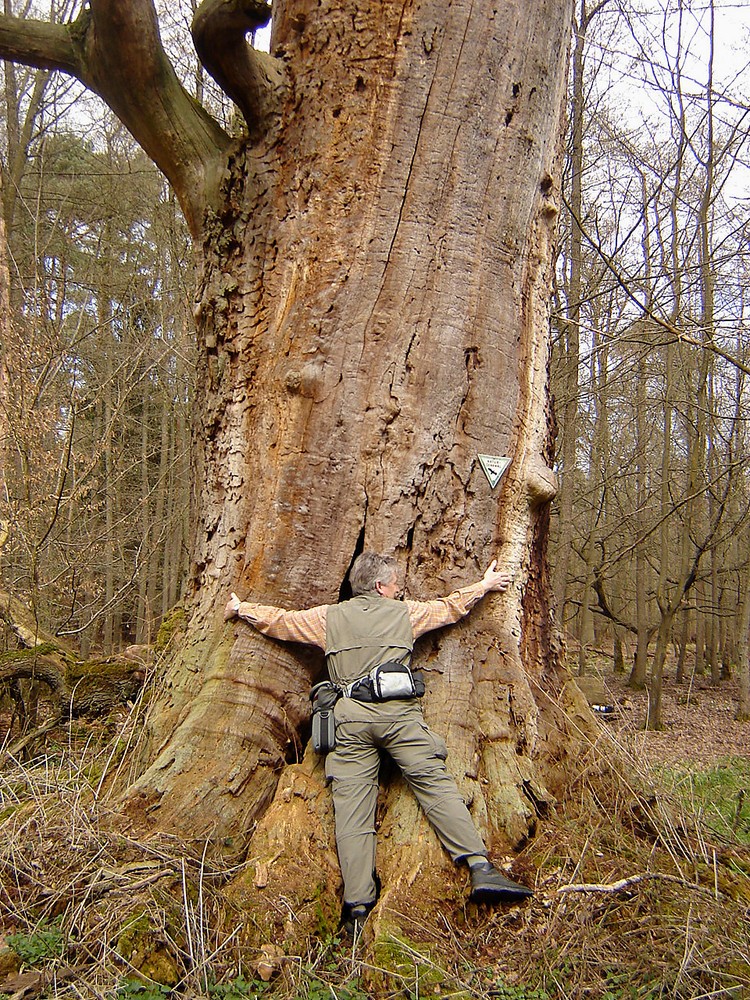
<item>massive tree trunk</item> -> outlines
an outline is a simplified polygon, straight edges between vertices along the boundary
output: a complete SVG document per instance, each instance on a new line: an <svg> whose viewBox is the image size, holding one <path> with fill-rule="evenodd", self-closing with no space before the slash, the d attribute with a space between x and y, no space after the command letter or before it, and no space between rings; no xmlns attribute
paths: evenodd
<svg viewBox="0 0 750 1000"><path fill-rule="evenodd" d="M275 2L271 56L255 56L241 38L262 16L264 4L206 0L195 21L196 46L203 61L245 113L250 138L233 142L183 99L154 46L151 4L94 1L70 52L55 34L57 66L75 73L106 98L172 180L196 239L201 267L195 312L201 349L194 434L196 501L194 567L185 632L152 710L140 777L125 795L131 819L186 834L240 842L255 829L254 855L284 875L287 898L309 899L316 875L290 883L289 866L314 856L323 884L335 886L335 864L320 765L305 747L309 685L324 668L320 656L266 640L241 624L223 625L221 613L230 588L247 598L292 607L337 601L352 559L362 548L395 550L405 569L407 595L423 599L472 581L493 557L516 574L510 593L489 596L467 621L419 643L417 656L430 681L425 714L448 738L453 770L490 845L518 845L534 832L538 815L561 787L572 748L564 715L568 693L554 637L545 555L548 504L553 494L547 384L547 302L558 204L558 152L571 4L470 2ZM378 863L403 887L440 854L409 798L392 785L380 829L399 847ZM126 52L116 65L118 80L131 61L141 89L157 88L160 95L108 93L114 33ZM499 486L492 489L477 458L484 453L513 459ZM21 58L0 29L2 52ZM261 881L273 887L274 874L263 865Z"/></svg>

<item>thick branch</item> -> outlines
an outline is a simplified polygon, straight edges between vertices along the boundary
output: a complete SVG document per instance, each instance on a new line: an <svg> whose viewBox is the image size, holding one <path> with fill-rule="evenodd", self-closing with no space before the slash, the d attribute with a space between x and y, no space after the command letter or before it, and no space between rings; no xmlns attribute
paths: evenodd
<svg viewBox="0 0 750 1000"><path fill-rule="evenodd" d="M75 22L66 26L0 15L0 58L72 74L107 103L173 185L194 236L199 232L206 203L211 200L216 190L229 137L181 85L163 49L152 0L92 0Z"/></svg>
<svg viewBox="0 0 750 1000"><path fill-rule="evenodd" d="M0 590L0 622L4 622L14 634L22 647L29 649L49 645L57 646L62 652L73 653L66 643L40 627L33 612L21 601L4 590Z"/></svg>
<svg viewBox="0 0 750 1000"><path fill-rule="evenodd" d="M271 17L271 6L263 0L204 0L193 19L192 32L196 51L203 65L241 110L251 135L257 135L267 128L269 119L276 111L281 79L281 72L278 61L265 53L255 51L246 41L246 34L266 24Z"/></svg>
<svg viewBox="0 0 750 1000"><path fill-rule="evenodd" d="M0 16L0 56L6 60L49 70L59 70L80 77L81 68L68 26L6 16Z"/></svg>

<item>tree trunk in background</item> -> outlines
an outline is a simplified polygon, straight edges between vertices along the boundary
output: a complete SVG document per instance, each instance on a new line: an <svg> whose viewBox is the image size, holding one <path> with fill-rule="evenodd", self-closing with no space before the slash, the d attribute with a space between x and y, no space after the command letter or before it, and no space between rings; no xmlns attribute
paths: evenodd
<svg viewBox="0 0 750 1000"><path fill-rule="evenodd" d="M135 643L140 644L150 642L150 618L151 608L148 594L152 573L151 567L152 559L151 554L155 547L155 536L159 530L154 526L159 524L154 515L152 524L152 509L151 493L148 474L149 460L149 445L148 424L149 414L148 391L141 393L140 406L141 432L140 436L141 454L140 466L141 508L141 543L140 560L142 568L138 578L138 597L135 609L135 624L136 628Z"/></svg>
<svg viewBox="0 0 750 1000"><path fill-rule="evenodd" d="M625 663L624 644L619 629L614 625L612 629L613 639L613 673L620 675L625 673Z"/></svg>
<svg viewBox="0 0 750 1000"><path fill-rule="evenodd" d="M693 671L696 676L703 676L705 673L705 600L704 585L702 581L698 581L695 587L695 603L696 607L695 622L695 645L694 664Z"/></svg>
<svg viewBox="0 0 750 1000"><path fill-rule="evenodd" d="M149 626L152 642L154 637L154 629L163 616L156 598L160 593L163 582L164 566L168 563L167 554L170 531L170 523L166 515L168 502L169 461L170 445L174 431L170 432L170 418L174 403L165 393L161 403L158 480L154 489L155 494L154 507L154 523L157 535L149 559L148 587L147 594L149 617Z"/></svg>
<svg viewBox="0 0 750 1000"><path fill-rule="evenodd" d="M4 496L7 490L6 477L7 462L10 451L10 429L7 411L10 402L8 394L10 377L6 356L11 340L10 280L8 266L5 219L0 212L0 495ZM2 550L8 538L10 526L5 519L0 519L0 567L3 561ZM4 193L2 174L0 174L0 204Z"/></svg>
<svg viewBox="0 0 750 1000"><path fill-rule="evenodd" d="M115 534L117 491L113 450L113 437L110 429L112 425L115 405L114 394L114 375L112 354L110 350L103 351L105 381L102 396L103 459L104 471L103 477L105 541L105 564L103 568L105 606L110 607L114 604L115 582L115 561L117 557L117 548ZM102 337L111 337L112 318L105 289L100 289L98 307L99 320ZM110 654L114 650L117 639L116 614L109 614L105 616L102 640L105 653Z"/></svg>
<svg viewBox="0 0 750 1000"><path fill-rule="evenodd" d="M677 662L675 679L677 683L683 683L685 676L685 667L687 651L690 635L690 609L684 606L678 641L679 653Z"/></svg>
<svg viewBox="0 0 750 1000"><path fill-rule="evenodd" d="M180 495L174 488L174 480L180 473L187 451L187 432L180 413L176 411L174 419L175 424L169 442L167 494L169 498L169 503L165 528L166 532L162 573L162 595L161 618L165 617L177 601L179 593L178 584L183 575L183 555L189 536L188 525L190 510L174 506L174 498Z"/></svg>
<svg viewBox="0 0 750 1000"><path fill-rule="evenodd" d="M738 634L738 665L737 669L739 694L736 717L739 721L750 721L750 613L750 571L748 567L750 563L746 563L744 595L739 613Z"/></svg>
<svg viewBox="0 0 750 1000"><path fill-rule="evenodd" d="M722 678L722 667L720 653L720 600L719 571L718 562L719 554L715 542L710 548L710 581L711 609L709 623L709 651L711 675L713 684L718 685ZM709 499L710 509L713 505L713 501ZM712 521L714 512L710 510Z"/></svg>
<svg viewBox="0 0 750 1000"><path fill-rule="evenodd" d="M636 420L635 468L636 488L636 522L639 526L639 539L635 545L636 618L637 638L634 662L628 681L629 685L635 688L643 688L647 682L648 664L648 649L652 636L652 630L649 623L647 546L648 542L644 541L647 524L647 467L646 446L648 430L646 423L646 385L645 372L646 360L641 350L638 357Z"/></svg>
<svg viewBox="0 0 750 1000"><path fill-rule="evenodd" d="M564 625L566 596L573 554L573 502L576 492L576 471L579 401L580 327L582 276L582 245L583 241L582 218L583 141L585 104L584 95L584 70L587 21L586 0L581 0L576 18L572 64L572 88L569 167L570 175L570 270L567 290L567 314L563 322L563 376L561 380L564 396L559 407L561 441L560 454L563 473L559 501L560 527L554 571L554 594L560 623ZM581 644L586 640L579 629Z"/></svg>
<svg viewBox="0 0 750 1000"><path fill-rule="evenodd" d="M590 512L588 530L584 551L584 584L581 602L579 627L580 637L578 672L581 676L586 673L588 648L596 642L592 601L594 594L596 561L598 557L602 523L605 517L607 487L599 487L595 475L589 475ZM592 342L592 380L595 387L596 401L596 414L589 459L590 469L603 471L608 459L611 441L607 400L608 350L605 338L599 338L597 330L591 332Z"/></svg>

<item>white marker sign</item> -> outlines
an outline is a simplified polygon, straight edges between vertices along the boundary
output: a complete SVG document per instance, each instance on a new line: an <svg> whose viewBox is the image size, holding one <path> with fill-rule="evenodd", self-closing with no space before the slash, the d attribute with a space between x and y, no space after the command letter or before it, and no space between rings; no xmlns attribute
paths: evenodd
<svg viewBox="0 0 750 1000"><path fill-rule="evenodd" d="M500 456L495 456L479 454L478 458L482 468L486 475L492 489L495 488L503 474L510 464L512 458Z"/></svg>

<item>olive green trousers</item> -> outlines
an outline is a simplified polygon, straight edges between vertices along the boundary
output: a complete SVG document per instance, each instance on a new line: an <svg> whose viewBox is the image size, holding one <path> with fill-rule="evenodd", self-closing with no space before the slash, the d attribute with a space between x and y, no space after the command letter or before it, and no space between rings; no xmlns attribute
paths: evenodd
<svg viewBox="0 0 750 1000"><path fill-rule="evenodd" d="M375 902L377 892L375 880L375 815L379 783L380 751L386 750L400 769L444 847L455 862L469 855L487 855L486 849L453 778L446 769L447 748L444 740L428 728L416 700L402 700L371 704L343 698L335 705L336 727L336 748L326 757L326 774L332 785L338 853L344 885L344 902L351 904Z"/></svg>

